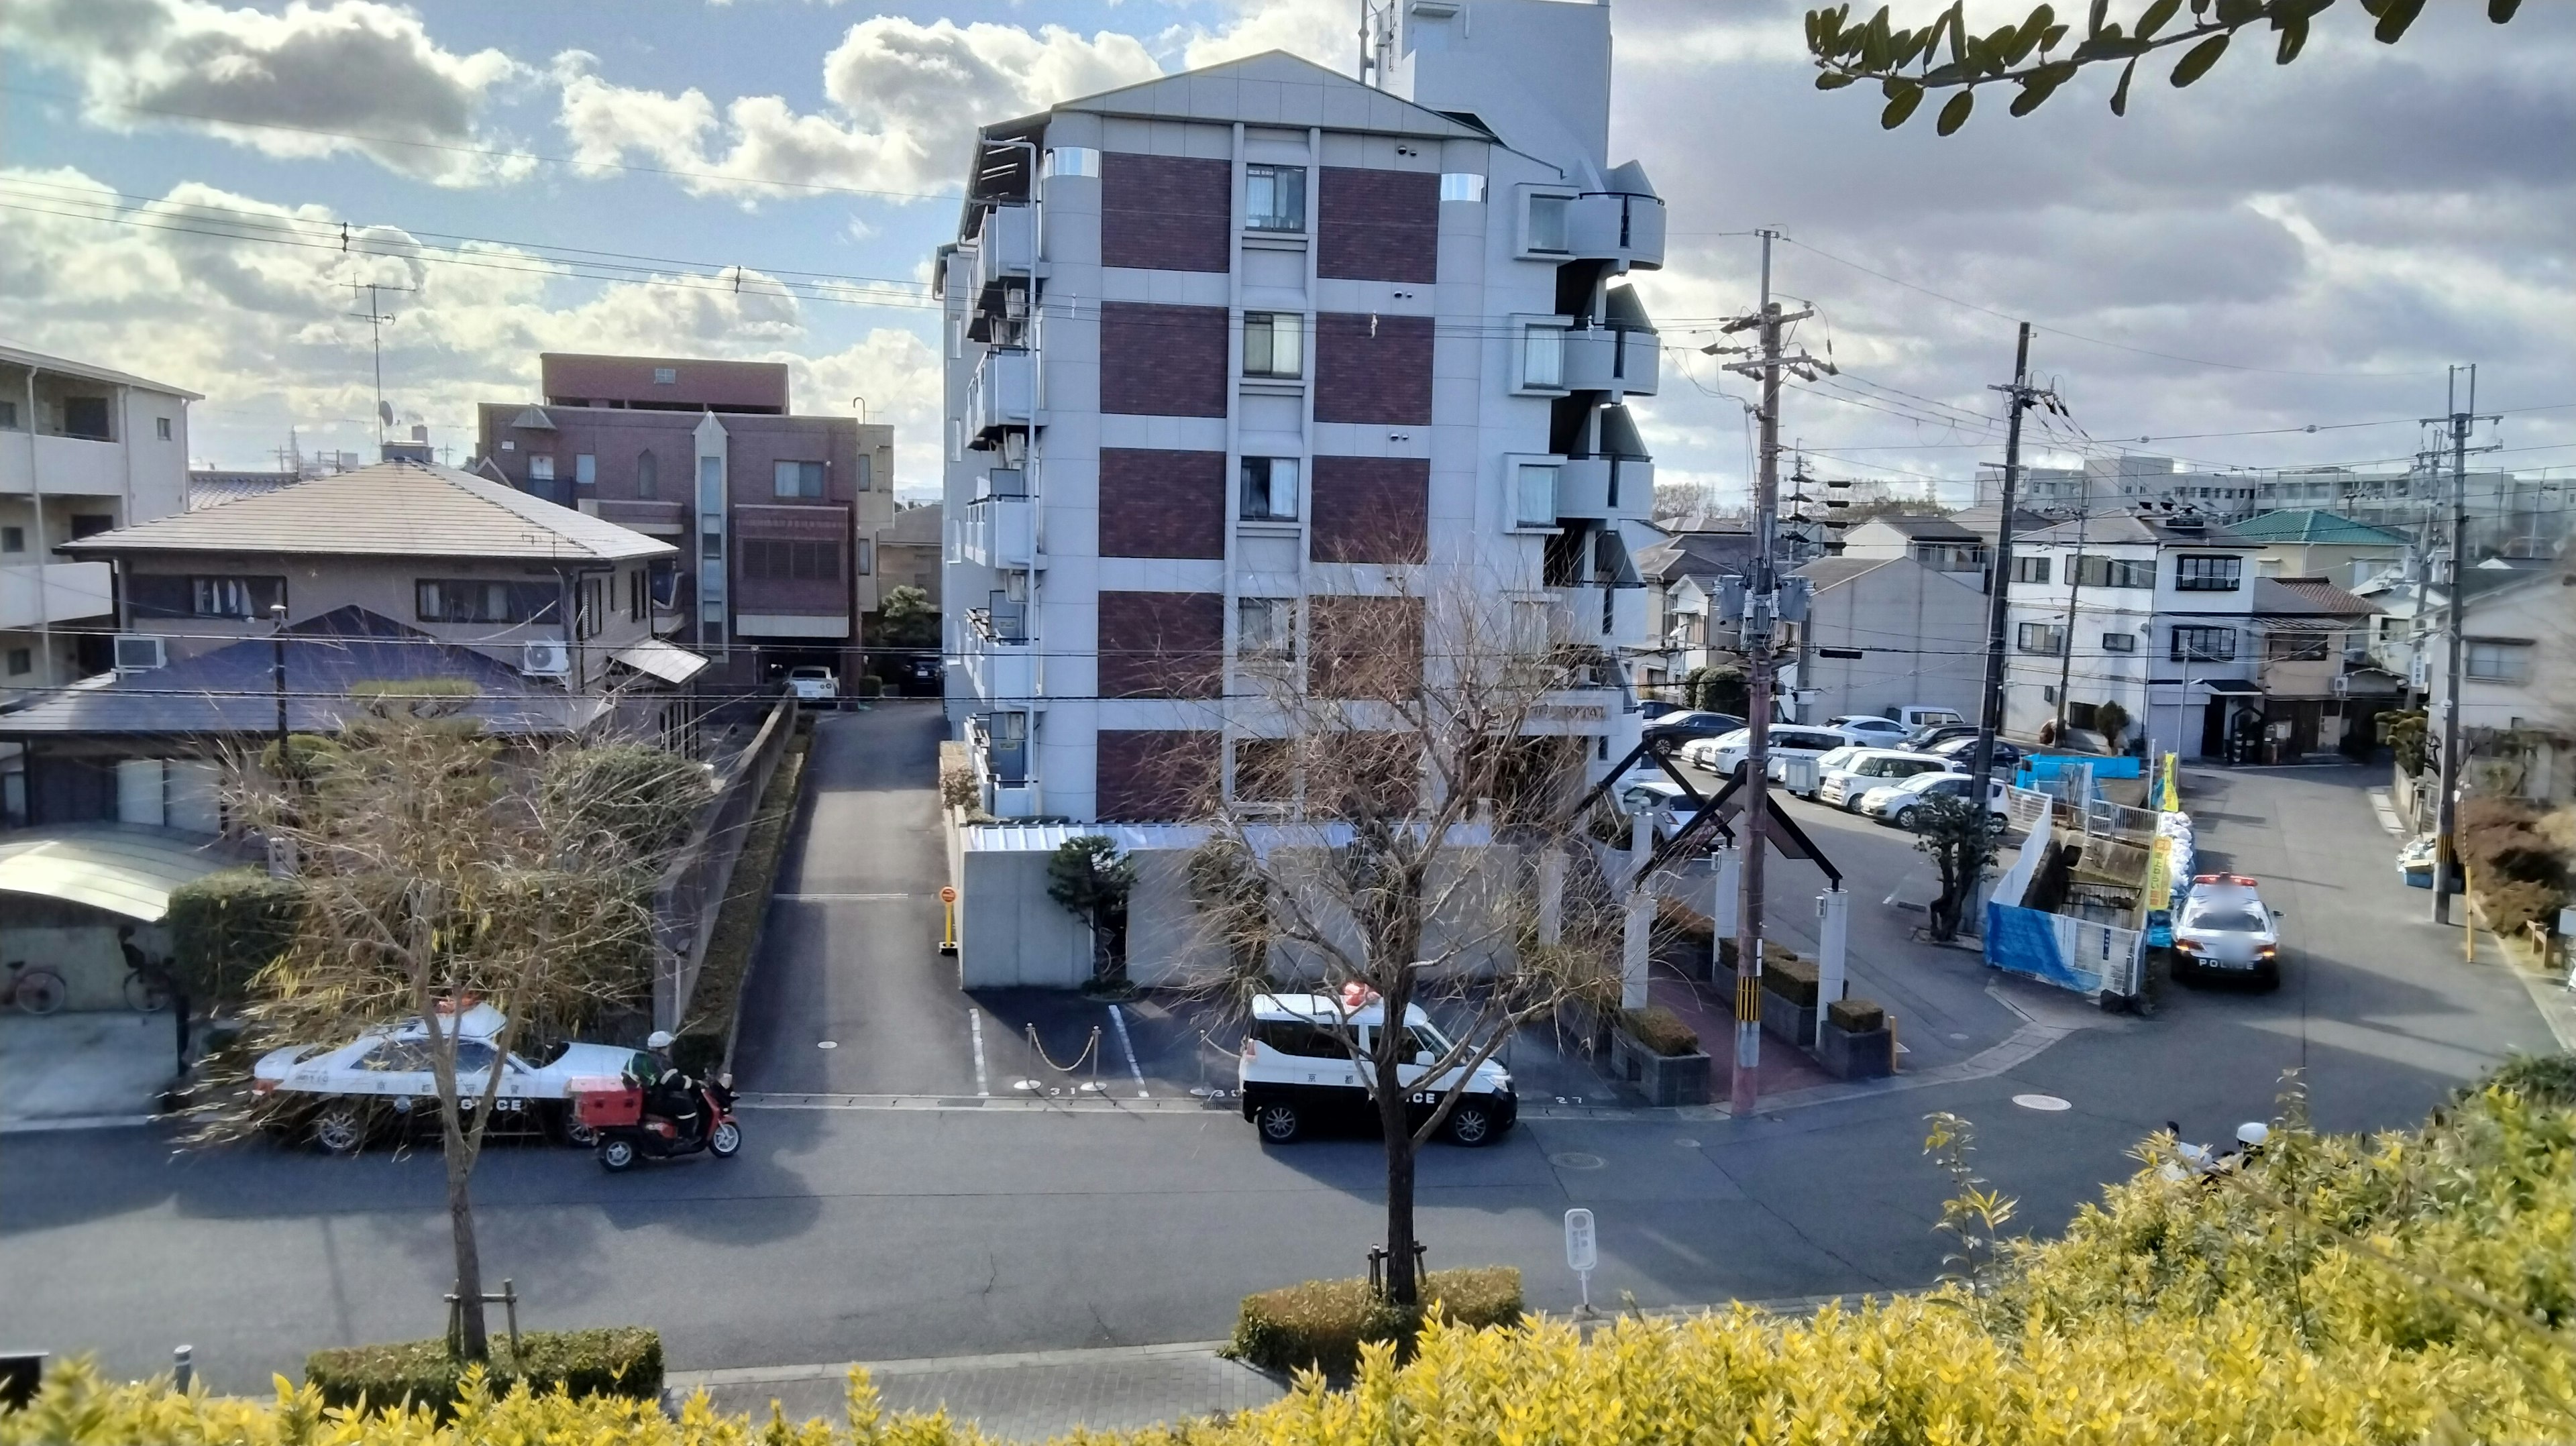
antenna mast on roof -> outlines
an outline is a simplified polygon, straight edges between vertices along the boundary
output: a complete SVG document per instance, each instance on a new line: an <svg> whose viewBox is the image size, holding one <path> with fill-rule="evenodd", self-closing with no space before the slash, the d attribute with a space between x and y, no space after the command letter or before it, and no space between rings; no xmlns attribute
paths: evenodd
<svg viewBox="0 0 2576 1446"><path fill-rule="evenodd" d="M386 428L391 416L383 397L381 357L381 326L396 320L394 315L381 313L378 293L387 291L403 293L414 292L416 288L372 282L351 282L353 292L363 290L367 293L368 309L365 313L349 313L350 318L370 321L371 328L376 415L380 458L386 439Z"/></svg>

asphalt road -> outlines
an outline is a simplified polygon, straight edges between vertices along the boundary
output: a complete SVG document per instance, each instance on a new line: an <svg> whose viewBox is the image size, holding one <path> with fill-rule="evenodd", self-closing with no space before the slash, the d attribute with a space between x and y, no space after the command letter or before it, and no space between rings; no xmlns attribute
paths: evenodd
<svg viewBox="0 0 2576 1446"><path fill-rule="evenodd" d="M1120 1116L974 1104L973 1010L994 1034L1017 1028L1014 1002L965 1001L935 955L937 835L926 832L934 718L890 707L824 725L813 800L753 988L742 1062L757 1086L874 1095L936 1079L958 1109L759 1110L737 1161L693 1160L610 1178L578 1152L496 1149L476 1181L486 1270L516 1282L532 1327L647 1322L663 1330L675 1368L707 1368L1203 1339L1223 1334L1242 1293L1316 1275L1357 1273L1380 1230L1375 1145L1339 1139L1266 1152L1232 1112L1174 1109ZM2123 1152L2168 1117L2205 1140L2268 1110L2281 1070L2304 1063L2318 1122L2333 1129L2405 1124L2507 1050L2549 1047L2518 982L2460 959L2457 938L2419 922L2424 895L2400 889L2357 773L2289 769L2192 778L2207 858L2258 875L2289 917L2292 963L2277 995L2181 988L2152 1021L2103 1017L2068 995L1982 977L1972 956L1898 956L1903 920L1875 902L1910 859L1903 836L1816 814L1857 894L1853 918L1881 990L1912 989L1976 1040L2027 1012L2076 1031L2006 1073L1747 1119L1536 1120L1484 1152L1437 1147L1424 1159L1422 1232L1435 1264L1517 1263L1537 1306L1571 1306L1558 1219L1577 1203L1599 1214L1603 1260L1593 1298L1656 1304L1788 1297L1923 1284L1939 1271L1941 1175L1920 1155L1923 1114L1949 1108L1978 1122L1982 1171L2044 1232L2128 1167ZM0 1336L60 1352L96 1351L116 1371L155 1370L183 1340L217 1387L255 1390L317 1345L436 1334L449 1267L435 1158L327 1159L256 1145L193 1153L149 1129L10 1136L0 1143ZM2039 1113L2010 1101L2033 1090L2065 1098L2071 1109ZM987 1038L988 1075L1017 1067Z"/></svg>

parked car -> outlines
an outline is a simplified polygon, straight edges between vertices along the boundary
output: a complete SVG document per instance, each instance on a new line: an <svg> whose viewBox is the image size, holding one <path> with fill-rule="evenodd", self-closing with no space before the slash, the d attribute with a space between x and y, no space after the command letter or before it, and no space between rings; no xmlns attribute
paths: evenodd
<svg viewBox="0 0 2576 1446"><path fill-rule="evenodd" d="M830 668L819 666L799 666L789 669L786 680L787 690L803 703L837 706L839 695L836 675Z"/></svg>
<svg viewBox="0 0 2576 1446"><path fill-rule="evenodd" d="M439 1102L427 1024L415 1021L367 1031L343 1046L289 1045L267 1051L254 1065L252 1092L263 1102L270 1131L332 1153L357 1153L372 1139L435 1124ZM649 1057L619 1046L578 1042L562 1044L533 1062L514 1052L502 1061L493 1123L587 1147L590 1135L570 1117L571 1081L587 1077L614 1076L631 1069L646 1079L656 1073ZM505 1016L491 1004L475 1004L455 1019L460 1097L469 1110L482 1099Z"/></svg>
<svg viewBox="0 0 2576 1446"><path fill-rule="evenodd" d="M1772 760L1771 777L1779 777L1779 760L1790 755L1816 757L1848 745L1840 734L1812 726L1775 724L1769 729L1768 739ZM1750 729L1739 729L1710 740L1704 740L1696 755L1686 749L1684 759L1728 779L1734 777L1744 765L1750 746Z"/></svg>
<svg viewBox="0 0 2576 1446"><path fill-rule="evenodd" d="M1920 726L1909 733L1898 746L1915 751L1928 751L1942 744L1964 737L1973 738L1979 730L1978 725L1971 723L1934 723Z"/></svg>
<svg viewBox="0 0 2576 1446"><path fill-rule="evenodd" d="M1922 806L1933 797L1970 798L1973 781L1967 774L1945 771L1919 773L1895 783L1872 789L1862 796L1858 812L1884 823L1912 830L1916 826ZM1989 779L1987 786L1987 807L1990 815L2000 827L2009 821L2004 783Z"/></svg>
<svg viewBox="0 0 2576 1446"><path fill-rule="evenodd" d="M901 693L905 696L938 696L944 689L944 666L937 656L916 656L904 659L897 674Z"/></svg>
<svg viewBox="0 0 2576 1446"><path fill-rule="evenodd" d="M1933 726L1966 724L1970 721L1954 709L1922 705L1907 705L1886 710L1886 717L1895 722L1903 729L1912 730Z"/></svg>
<svg viewBox="0 0 2576 1446"><path fill-rule="evenodd" d="M1721 713L1705 711L1684 711L1664 715L1646 724L1641 730L1641 737L1649 743L1664 742L1676 747L1698 740L1715 737L1745 726L1745 719Z"/></svg>
<svg viewBox="0 0 2576 1446"><path fill-rule="evenodd" d="M1897 747L1910 731L1907 726L1891 719L1875 715L1841 715L1827 720L1824 726L1840 733L1851 744L1874 747Z"/></svg>
<svg viewBox="0 0 2576 1446"><path fill-rule="evenodd" d="M1377 1106L1352 1051L1368 1054L1385 1022L1385 1006L1373 993L1352 1000L1313 994L1256 995L1238 1061L1238 1084L1244 1117L1254 1124L1264 1145L1285 1145L1302 1137L1314 1126L1328 1123L1373 1124ZM1406 1056L1422 1062L1400 1068L1416 1129L1449 1090L1462 1092L1444 1126L1450 1141L1476 1147L1498 1139L1516 1119L1517 1101L1511 1076L1503 1067L1489 1060L1464 1079L1455 1068L1432 1081L1427 1065L1450 1052L1451 1044L1419 1005L1405 1010Z"/></svg>
<svg viewBox="0 0 2576 1446"><path fill-rule="evenodd" d="M1920 774L1949 771L1945 761L1928 755L1895 749L1853 748L1820 758L1815 801L1856 812L1861 798L1873 788L1886 786Z"/></svg>
<svg viewBox="0 0 2576 1446"><path fill-rule="evenodd" d="M1636 710L1643 720L1652 721L1671 714L1687 711L1681 705L1656 699L1640 699L1636 706Z"/></svg>
<svg viewBox="0 0 2576 1446"><path fill-rule="evenodd" d="M1925 751L1931 756L1943 759L1963 771L1972 766L1975 746L1975 735L1973 731L1964 737L1952 739ZM1998 737L1993 743L1991 756L1993 769L1999 774L2016 770L2026 753L2022 748Z"/></svg>
<svg viewBox="0 0 2576 1446"><path fill-rule="evenodd" d="M2278 918L2263 904L2256 879L2238 875L2204 874L2195 877L2172 926L2177 978L2195 976L2205 971L2250 977L2259 988L2276 988L2280 981Z"/></svg>
<svg viewBox="0 0 2576 1446"><path fill-rule="evenodd" d="M1693 817L1697 807L1680 786L1650 764L1629 773L1613 791L1622 817L1632 817L1643 810L1656 816L1655 831L1658 839L1669 839Z"/></svg>

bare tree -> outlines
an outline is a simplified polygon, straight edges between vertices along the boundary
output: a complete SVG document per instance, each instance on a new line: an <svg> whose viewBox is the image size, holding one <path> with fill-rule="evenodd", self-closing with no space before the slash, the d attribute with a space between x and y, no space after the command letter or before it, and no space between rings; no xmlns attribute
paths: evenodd
<svg viewBox="0 0 2576 1446"><path fill-rule="evenodd" d="M1309 596L1304 645L1241 662L1228 700L1232 765L1193 782L1194 813L1210 831L1188 868L1206 942L1191 981L1198 990L1242 1003L1271 989L1306 988L1349 1003L1324 1022L1359 1064L1385 1142L1387 1295L1401 1305L1419 1301L1414 1261L1416 1152L1449 1123L1469 1081L1520 1028L1576 996L1616 1001L1616 925L1604 930L1577 902L1571 927L1541 919L1538 879L1549 851L1587 849L1568 810L1583 791L1588 739L1572 735L1592 708L1616 709L1599 649L1557 642L1554 604L1463 585L1439 596ZM1414 1005L1436 1013L1447 1047L1429 1053L1404 1025ZM1388 1025L1363 1035L1350 1016L1375 1001Z"/></svg>
<svg viewBox="0 0 2576 1446"><path fill-rule="evenodd" d="M703 767L653 748L568 741L501 743L463 714L472 685L386 687L357 705L336 735L296 738L280 769L277 755L236 761L231 792L236 818L292 852L302 903L288 949L252 982L254 1024L284 1041L344 1039L368 1029L418 1022L432 1058L465 1359L487 1358L482 1279L469 1187L495 1108L502 1076L510 1051L532 1031L569 1030L606 1007L631 1003L650 979L651 886L711 791ZM505 1016L478 1068L460 1073L460 1046L469 1010L486 1003ZM256 1123L258 1102L231 1123Z"/></svg>

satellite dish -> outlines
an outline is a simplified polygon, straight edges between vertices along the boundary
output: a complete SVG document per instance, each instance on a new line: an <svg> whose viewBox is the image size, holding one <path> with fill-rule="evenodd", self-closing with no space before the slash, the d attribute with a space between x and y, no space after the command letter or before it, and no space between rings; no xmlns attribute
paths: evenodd
<svg viewBox="0 0 2576 1446"><path fill-rule="evenodd" d="M390 426L394 420L394 414L389 402L380 400L377 409L380 420Z"/></svg>

